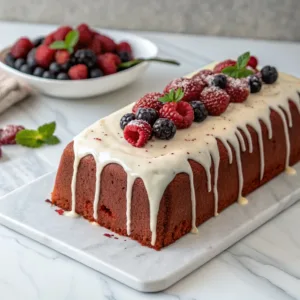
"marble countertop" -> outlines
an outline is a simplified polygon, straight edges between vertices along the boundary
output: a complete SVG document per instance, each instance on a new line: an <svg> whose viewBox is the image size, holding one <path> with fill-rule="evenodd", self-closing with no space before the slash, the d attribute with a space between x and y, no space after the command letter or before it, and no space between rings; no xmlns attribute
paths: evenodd
<svg viewBox="0 0 300 300"><path fill-rule="evenodd" d="M300 201L292 207L175 285L161 293L143 294L129 288L19 234L0 226L0 285L1 299L10 300L27 299L31 300L46 299L52 300L103 299L113 300L166 299L174 300L211 299L275 300L280 299L300 299ZM262 64L274 64L281 71L300 76L300 43L273 42L193 36L186 35L154 33L138 33L159 45L160 56L171 57L180 60L182 65L178 67L152 64L144 76L132 85L107 95L95 98L80 100L62 100L41 96L33 97L11 108L0 116L0 127L6 124L22 124L29 128L35 128L40 124L55 120L58 126L57 133L63 142L58 145L34 150L15 146L4 147L4 156L0 162L0 197L13 190L56 168L63 148L76 134L96 120L136 100L145 93L149 91L161 90L166 83L173 78L186 74L212 61L236 56L244 51L249 50L259 57ZM37 36L51 31L52 26L0 22L1 48L11 43L20 35Z"/></svg>

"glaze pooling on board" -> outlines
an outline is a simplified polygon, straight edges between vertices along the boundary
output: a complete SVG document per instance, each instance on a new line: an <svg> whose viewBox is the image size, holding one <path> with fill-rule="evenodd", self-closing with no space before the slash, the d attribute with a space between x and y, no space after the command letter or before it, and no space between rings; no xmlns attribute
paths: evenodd
<svg viewBox="0 0 300 300"><path fill-rule="evenodd" d="M72 194L72 209L69 215L76 216L76 180L78 168L81 158L87 155L92 155L96 163L96 183L94 203L94 220L98 219L98 207L101 190L101 173L104 167L111 163L116 163L122 166L127 174L127 188L126 192L127 204L126 214L127 220L127 235L131 234L131 204L132 190L135 179L139 178L143 180L148 196L150 211L150 228L152 235L151 244L155 246L157 219L161 200L167 187L178 173L187 173L190 179L192 210L192 232L197 232L196 223L196 203L193 172L189 160L193 160L202 165L206 172L208 182L207 187L209 192L213 192L215 204L215 215L218 215L218 180L220 157L218 146L218 140L223 143L228 153L229 163L233 164L233 156L235 155L237 164L239 185L238 202L245 205L248 201L242 196L243 182L243 177L241 159L241 151L253 152L253 145L248 126L252 127L258 134L260 157L260 179L264 177L264 150L261 121L268 128L268 137L272 139L271 109L277 112L282 119L286 142L286 167L287 173L292 174L292 170L289 166L290 146L288 127L292 127L292 122L289 101L294 102L300 113L300 103L297 91L300 91L300 80L288 75L280 73L277 82L271 85L263 85L261 92L256 94L250 94L247 100L243 103L236 103L230 104L225 113L217 117L208 117L203 123L193 123L190 128L183 130L178 130L174 138L168 141L157 140L151 141L143 148L136 148L127 143L119 126L119 120L126 113L131 112L134 103L97 122L74 138L74 167L71 190ZM212 184L211 168L214 164L214 184ZM248 144L248 150L241 132L245 134Z"/></svg>

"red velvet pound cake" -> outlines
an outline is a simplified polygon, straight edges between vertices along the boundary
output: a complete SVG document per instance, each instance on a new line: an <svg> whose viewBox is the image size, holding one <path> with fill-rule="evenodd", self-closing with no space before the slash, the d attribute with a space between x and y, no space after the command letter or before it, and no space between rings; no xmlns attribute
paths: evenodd
<svg viewBox="0 0 300 300"><path fill-rule="evenodd" d="M235 83L230 86L232 79L227 74L225 78L213 76L211 71L198 73L191 80L182 80L182 84L173 88L172 84L164 94L151 95L151 102L147 97L97 122L78 135L65 149L59 166L52 196L52 203L66 210L65 215L80 215L122 235L127 235L144 245L158 249L167 246L189 232L198 232L197 227L204 222L237 201L242 204L248 203L245 196L283 171L293 173L291 166L300 160L300 139L299 135L300 121L300 80L292 76L281 73L276 77L272 69L268 74L272 77L265 77L263 72L250 80L251 95L241 87L246 82L241 79L234 79ZM189 81L193 82L193 98L197 92L199 101L190 102L187 96ZM265 84L258 88L255 81L261 78ZM128 122L125 126L124 133L120 127L120 120ZM168 117L171 123L162 124ZM157 105L157 99L165 104ZM159 116L154 113L157 106ZM134 110L136 114L130 114L124 115ZM144 111L137 108L149 108ZM234 86L240 81L242 85ZM177 127L176 133L173 126Z"/></svg>

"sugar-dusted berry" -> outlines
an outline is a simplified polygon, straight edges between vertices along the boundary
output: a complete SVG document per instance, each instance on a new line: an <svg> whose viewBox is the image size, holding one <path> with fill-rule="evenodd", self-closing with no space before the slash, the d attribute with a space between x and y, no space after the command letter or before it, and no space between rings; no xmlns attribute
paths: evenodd
<svg viewBox="0 0 300 300"><path fill-rule="evenodd" d="M227 79L226 75L222 74L218 74L216 75L212 78L211 83L214 86L216 86L220 88L225 89L227 84Z"/></svg>
<svg viewBox="0 0 300 300"><path fill-rule="evenodd" d="M166 118L161 118L157 119L153 126L153 133L156 138L166 140L172 139L175 136L176 132L176 127L173 121Z"/></svg>
<svg viewBox="0 0 300 300"><path fill-rule="evenodd" d="M194 122L200 122L204 121L207 117L208 116L208 112L204 104L200 101L191 101L190 104L192 107L194 111Z"/></svg>
<svg viewBox="0 0 300 300"><path fill-rule="evenodd" d="M18 132L25 129L23 126L17 125L19 126L13 125L8 125L1 129L0 130L0 145L3 145L16 144L16 136Z"/></svg>
<svg viewBox="0 0 300 300"><path fill-rule="evenodd" d="M242 103L243 102L248 98L250 90L249 87L248 83L246 78L237 79L228 77L228 80L226 88L226 91L230 97L230 102L238 103Z"/></svg>
<svg viewBox="0 0 300 300"><path fill-rule="evenodd" d="M156 92L150 92L152 93L148 93L137 101L132 110L133 113L136 113L139 108L152 108L156 110L158 113L161 108L162 108L163 104L159 99L164 96L164 94Z"/></svg>
<svg viewBox="0 0 300 300"><path fill-rule="evenodd" d="M143 120L150 124L152 126L154 123L158 118L158 114L156 110L152 108L139 108L136 114L136 119L141 120Z"/></svg>
<svg viewBox="0 0 300 300"><path fill-rule="evenodd" d="M122 117L120 121L120 125L121 129L123 129L124 131L124 129L128 123L136 119L136 117L134 113L128 113L123 116Z"/></svg>
<svg viewBox="0 0 300 300"><path fill-rule="evenodd" d="M143 147L148 141L151 136L152 132L152 128L151 127L146 121L140 120L134 120L129 122L126 126L124 130L124 137L128 142L129 143L135 147Z"/></svg>
<svg viewBox="0 0 300 300"><path fill-rule="evenodd" d="M260 78L256 75L251 75L253 76L249 76L248 79L250 90L251 93L257 93L261 90L262 86L262 82Z"/></svg>

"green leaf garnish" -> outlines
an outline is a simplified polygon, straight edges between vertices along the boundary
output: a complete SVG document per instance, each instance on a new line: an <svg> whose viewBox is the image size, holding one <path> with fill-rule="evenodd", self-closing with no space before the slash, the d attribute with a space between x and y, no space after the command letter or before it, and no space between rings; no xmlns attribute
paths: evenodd
<svg viewBox="0 0 300 300"><path fill-rule="evenodd" d="M180 63L178 61L169 59L164 59L156 57L154 58L148 58L142 59L144 58L139 58L126 62L119 64L118 68L121 70L126 69L127 69L136 65L142 62L147 61L151 61L163 63L176 65L180 65Z"/></svg>
<svg viewBox="0 0 300 300"><path fill-rule="evenodd" d="M25 129L21 131L18 132L16 136L16 140L17 144L28 147L33 148L38 148L42 146L44 144L54 145L59 143L60 141L57 137L53 135L55 131L56 127L56 123L54 122L50 122L52 123L48 123L41 126L36 130L31 130Z"/></svg>
<svg viewBox="0 0 300 300"><path fill-rule="evenodd" d="M66 36L64 41L57 41L53 42L50 46L51 49L60 50L66 50L70 53L72 53L74 52L74 48L78 42L79 38L79 31L77 30L71 30Z"/></svg>
<svg viewBox="0 0 300 300"><path fill-rule="evenodd" d="M179 88L175 91L173 88L168 94L166 94L158 99L159 101L164 103L173 102L178 102L184 97L184 93L182 89L183 88Z"/></svg>
<svg viewBox="0 0 300 300"><path fill-rule="evenodd" d="M250 58L250 52L247 52L238 57L237 62L234 66L230 66L223 69L222 72L223 73L231 77L236 78L245 78L255 73L251 70L247 69L247 65Z"/></svg>

